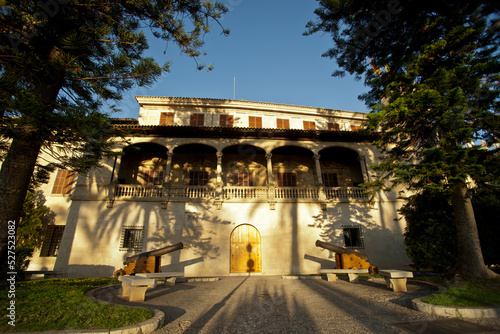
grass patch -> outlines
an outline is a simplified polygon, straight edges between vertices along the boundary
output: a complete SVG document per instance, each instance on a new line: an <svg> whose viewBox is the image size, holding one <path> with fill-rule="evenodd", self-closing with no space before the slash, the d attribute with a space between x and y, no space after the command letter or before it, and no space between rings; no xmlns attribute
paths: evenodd
<svg viewBox="0 0 500 334"><path fill-rule="evenodd" d="M96 287L120 283L116 280L107 278L81 278L79 279L53 279L18 282L16 286L15 300L16 312L15 327L8 324L10 320L4 312L0 320L0 332L19 331L35 331L58 330L85 329L114 328L130 325L149 319L153 314L149 309L133 308L94 302L85 297L85 292ZM0 308L5 311L12 299L8 299L7 289L1 289L0 294Z"/></svg>
<svg viewBox="0 0 500 334"><path fill-rule="evenodd" d="M442 293L430 296L422 300L423 302L435 305L447 306L464 307L496 306L500 305L500 278L494 278L496 279L482 280L477 280L466 282L460 282L456 284L449 284L445 287L449 289Z"/></svg>

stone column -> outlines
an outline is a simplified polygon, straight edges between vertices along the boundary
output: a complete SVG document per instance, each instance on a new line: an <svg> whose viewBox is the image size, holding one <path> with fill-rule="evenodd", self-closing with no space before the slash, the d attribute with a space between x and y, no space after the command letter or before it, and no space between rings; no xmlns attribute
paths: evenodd
<svg viewBox="0 0 500 334"><path fill-rule="evenodd" d="M320 163L320 156L319 154L315 154L313 157L313 158L315 162L316 172L317 176L317 180L316 180L318 185L321 186L323 185L322 174Z"/></svg>
<svg viewBox="0 0 500 334"><path fill-rule="evenodd" d="M267 160L267 169L268 181L268 185L272 185L274 181L272 171L272 161L271 159L272 155L271 153L267 153L265 156Z"/></svg>
<svg viewBox="0 0 500 334"><path fill-rule="evenodd" d="M118 179L118 175L121 162L122 155L119 155L115 157L114 166L113 164L113 169L110 180L110 184L117 183Z"/></svg>
<svg viewBox="0 0 500 334"><path fill-rule="evenodd" d="M368 172L366 164L365 156L360 154L358 156L358 160L360 163L360 165L362 173L363 178L363 182L370 182L370 178Z"/></svg>
<svg viewBox="0 0 500 334"><path fill-rule="evenodd" d="M217 157L217 183L219 186L222 182L222 158L223 154L222 152L218 152L216 153Z"/></svg>
<svg viewBox="0 0 500 334"><path fill-rule="evenodd" d="M173 152L168 152L167 155L167 161L165 170L164 181L165 184L169 184L170 182L170 178L172 162Z"/></svg>

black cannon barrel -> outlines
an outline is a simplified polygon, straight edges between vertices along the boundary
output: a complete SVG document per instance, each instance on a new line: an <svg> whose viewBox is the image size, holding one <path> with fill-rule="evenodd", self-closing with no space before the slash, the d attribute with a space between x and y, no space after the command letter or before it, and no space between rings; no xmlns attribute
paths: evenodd
<svg viewBox="0 0 500 334"><path fill-rule="evenodd" d="M141 253L130 257L126 258L124 262L124 266L142 257L148 257L159 256L178 250L183 248L183 244L184 243L180 242L179 243L172 245L167 246L162 248L146 252Z"/></svg>
<svg viewBox="0 0 500 334"><path fill-rule="evenodd" d="M324 248L339 254L354 254L359 257L368 261L368 256L364 253L354 250L348 249L328 243L317 240L315 244L318 247Z"/></svg>

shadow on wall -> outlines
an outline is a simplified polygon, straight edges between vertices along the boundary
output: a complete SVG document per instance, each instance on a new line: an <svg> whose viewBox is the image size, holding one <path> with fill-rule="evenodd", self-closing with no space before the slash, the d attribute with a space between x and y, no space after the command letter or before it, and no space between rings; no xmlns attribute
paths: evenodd
<svg viewBox="0 0 500 334"><path fill-rule="evenodd" d="M346 242L349 236L345 236L344 229L359 229L359 242L356 247L351 247L367 254L371 264L376 265L380 268L395 267L401 268L409 261L406 256L406 249L404 243L403 234L397 222L393 222L392 229L384 226L388 222L375 223L372 214L375 214L372 207L365 203L338 203L333 207L313 217L314 222L308 226L320 229L319 237L321 241L333 244L337 246L350 248ZM334 261L335 257L334 253L325 249L321 249L322 253L328 252L328 258ZM320 261L309 257L308 260L319 262ZM396 218L396 210L393 217Z"/></svg>

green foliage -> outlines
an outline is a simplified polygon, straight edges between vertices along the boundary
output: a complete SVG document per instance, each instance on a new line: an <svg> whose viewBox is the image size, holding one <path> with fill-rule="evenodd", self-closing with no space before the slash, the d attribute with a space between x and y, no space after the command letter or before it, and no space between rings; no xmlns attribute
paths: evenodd
<svg viewBox="0 0 500 334"><path fill-rule="evenodd" d="M422 299L423 302L436 305L462 307L481 307L496 306L500 305L500 281L497 277L496 279L484 280L478 280L466 282L462 282L459 284L451 285L447 286L447 290L443 293L432 295L426 298Z"/></svg>
<svg viewBox="0 0 500 334"><path fill-rule="evenodd" d="M417 267L424 268L431 268L438 272L444 272L448 271L456 265L457 245L455 225L452 213L453 211L449 202L447 194L440 191L426 191L421 194L412 196L408 201L400 210L407 223L404 235L407 248L407 253L409 257Z"/></svg>
<svg viewBox="0 0 500 334"><path fill-rule="evenodd" d="M75 279L38 280L22 282L18 282L16 292L16 327L6 324L9 320L4 313L0 320L0 331L14 330L19 331L72 330L81 329L115 328L138 323L152 317L151 311L139 308L130 308L114 305L94 302L85 297L85 292L96 287L112 284L118 284L118 280L106 278L81 278ZM0 304L3 309L7 308L9 302L6 291L1 291Z"/></svg>
<svg viewBox="0 0 500 334"><path fill-rule="evenodd" d="M41 191L34 191L30 190L27 194L23 207L22 216L16 231L16 262L15 266L18 277L22 279L24 275L23 273L27 268L29 264L29 257L31 257L35 249L40 248L42 243L43 233L46 227L53 218L52 213L49 208L45 206L45 198Z"/></svg>
<svg viewBox="0 0 500 334"><path fill-rule="evenodd" d="M407 202L400 210L407 223L404 235L407 248L407 254L416 266L422 268L431 268L439 272L449 272L456 266L457 250L456 230L453 215L453 209L450 203L448 194L441 190L427 190L419 194L410 197ZM500 256L497 251L500 240L500 224L496 223L500 214L500 190L492 187L485 187L475 190L473 200L478 231L481 242L481 247L486 265L495 265L500 263Z"/></svg>
<svg viewBox="0 0 500 334"><path fill-rule="evenodd" d="M457 271L465 278L494 276L484 267L472 216L467 185L472 185L471 178L479 188L500 184L500 84L500 61L499 57L500 17L497 7L491 2L446 0L433 2L412 1L350 0L320 0L320 6L315 12L320 20L308 24L307 34L325 32L331 34L335 46L323 55L335 59L341 69L333 75L353 74L358 78L364 77L370 91L360 97L374 110L368 117L367 130L380 132L380 137L375 143L382 150L381 163L371 167L378 172L378 177L365 185L376 191L393 189L397 186L418 192L427 189L445 191L453 201L458 243L462 245L458 251Z"/></svg>

